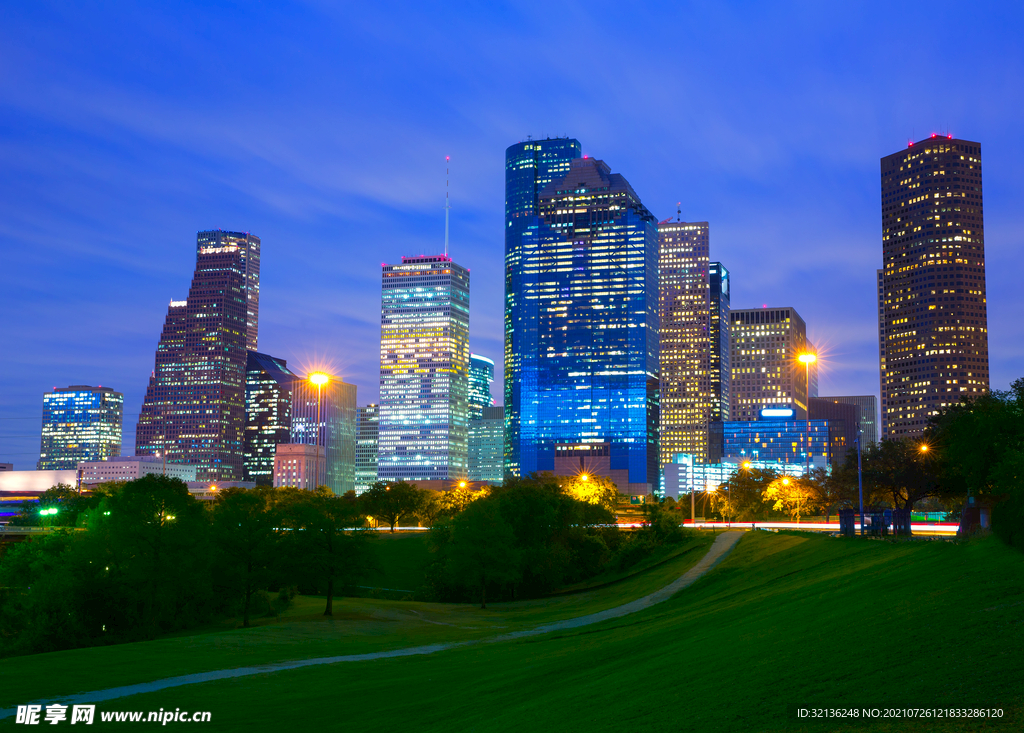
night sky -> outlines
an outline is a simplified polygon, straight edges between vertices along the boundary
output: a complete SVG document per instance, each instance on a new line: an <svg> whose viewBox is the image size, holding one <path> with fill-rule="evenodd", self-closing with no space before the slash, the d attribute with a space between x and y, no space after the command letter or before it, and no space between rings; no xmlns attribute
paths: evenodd
<svg viewBox="0 0 1024 733"><path fill-rule="evenodd" d="M443 249L446 154L451 156L451 254L472 271L471 349L502 362L504 149L528 136L571 136L625 177L658 218L672 217L680 201L684 220L711 222L711 254L733 272L733 307L794 306L822 351L821 394L878 394L875 270L881 265L879 158L935 131L982 143L992 387L1002 389L1024 374L1024 290L1019 286L1024 238L1022 206L1024 77L1023 11L1013 3L775 3L315 3L52 3L6 2L0 35L0 459L29 470L38 457L42 394L55 386L98 384L125 392L124 453L132 453L136 421L169 300L186 297L194 265L196 231L213 228L250 231L262 237L260 350L286 359L296 371L323 364L357 385L360 405L377 399L381 263Z"/></svg>

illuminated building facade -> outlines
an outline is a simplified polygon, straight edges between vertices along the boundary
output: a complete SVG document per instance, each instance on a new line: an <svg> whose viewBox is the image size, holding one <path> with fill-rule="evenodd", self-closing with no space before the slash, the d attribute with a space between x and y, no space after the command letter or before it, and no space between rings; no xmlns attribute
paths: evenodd
<svg viewBox="0 0 1024 733"><path fill-rule="evenodd" d="M798 361L798 356L808 349L805 323L793 308L756 308L730 311L731 406L730 415L732 421L756 420L762 408L793 408L796 418L803 419L807 416L808 384L805 366Z"/></svg>
<svg viewBox="0 0 1024 733"><path fill-rule="evenodd" d="M645 493L658 485L658 239L656 222L623 176L613 173L603 161L583 157L572 161L568 173L540 190L535 214L528 215L525 230L507 249L506 326L506 391L512 404L506 403L506 471L515 475L554 470L557 444L608 442L611 470L627 470L630 487L619 487L626 493Z"/></svg>
<svg viewBox="0 0 1024 733"><path fill-rule="evenodd" d="M882 228L883 268L877 272L878 292L882 438L920 437L931 417L965 397L974 397L989 391L989 375L981 154L978 142L933 135L881 160Z"/></svg>
<svg viewBox="0 0 1024 733"><path fill-rule="evenodd" d="M469 271L444 255L403 257L401 264L382 266L382 332L381 337L378 478L385 481L428 481L466 479L468 469L469 317Z"/></svg>
<svg viewBox="0 0 1024 733"><path fill-rule="evenodd" d="M676 453L687 453L706 463L708 455L708 425L712 418L711 363L712 346L710 323L711 315L709 237L708 222L691 223L667 220L659 224L660 432L661 462L669 464Z"/></svg>
<svg viewBox="0 0 1024 733"><path fill-rule="evenodd" d="M711 262L709 268L710 294L710 361L711 421L724 421L730 419L730 395L731 373L730 350L730 333L731 279L729 271L719 262Z"/></svg>
<svg viewBox="0 0 1024 733"><path fill-rule="evenodd" d="M292 384L292 400L291 443L315 447L319 444L320 463L316 486L327 486L335 493L340 495L355 489L356 431L357 408L356 401L356 386L332 376L320 389L308 379L296 379Z"/></svg>
<svg viewBox="0 0 1024 733"><path fill-rule="evenodd" d="M469 425L468 461L469 465L468 475L469 481L500 483L503 478L504 426L504 409L501 405L484 407L479 418L471 419Z"/></svg>
<svg viewBox="0 0 1024 733"><path fill-rule="evenodd" d="M358 409L357 416L356 459L355 481L357 494L369 489L377 480L378 450L379 407L374 403Z"/></svg>
<svg viewBox="0 0 1024 733"><path fill-rule="evenodd" d="M163 462L162 457L150 456L117 456L101 461L83 461L78 466L80 483L84 486L110 482L116 482L136 480L150 474L163 475L187 482L196 480L196 467Z"/></svg>
<svg viewBox="0 0 1024 733"><path fill-rule="evenodd" d="M814 420L796 419L792 414L792 408L766 408L768 415L753 420L731 421L722 424L723 440L723 460L727 458L743 460L747 459L786 464L807 464L808 458L805 446L810 446L810 468L827 466L831 463L833 442L841 442L838 435L834 441L831 433L846 430L846 425L836 426L823 419ZM782 417L772 417L775 412Z"/></svg>
<svg viewBox="0 0 1024 733"><path fill-rule="evenodd" d="M324 457L322 452L318 454L315 445L296 443L284 443L276 445L273 468L273 487L292 487L310 491L315 490L318 486L323 485ZM321 480L318 480L318 461L320 469L319 474Z"/></svg>
<svg viewBox="0 0 1024 733"><path fill-rule="evenodd" d="M492 406L494 402L491 392L491 385L494 380L494 363L491 359L475 354L471 354L469 372L469 391L468 395L469 415L470 420L482 418L484 408Z"/></svg>
<svg viewBox="0 0 1024 733"><path fill-rule="evenodd" d="M135 455L162 454L169 463L197 465L199 481L239 481L244 477L245 399L247 348L257 345L260 238L247 234L211 231L197 233L197 264L186 301L171 301L155 357L155 368L149 382L136 431Z"/></svg>
<svg viewBox="0 0 1024 733"><path fill-rule="evenodd" d="M245 480L262 485L272 485L275 449L278 444L290 443L292 393L292 383L298 378L287 367L286 360L250 350L247 355L245 392L246 412L244 454Z"/></svg>
<svg viewBox="0 0 1024 733"><path fill-rule="evenodd" d="M120 454L122 438L123 394L110 388L75 385L65 388L56 388L43 396L42 428L38 470L75 470L81 461L101 461Z"/></svg>
<svg viewBox="0 0 1024 733"><path fill-rule="evenodd" d="M569 172L572 160L582 157L580 141L567 138L548 139L516 143L506 149L505 218L504 404L506 416L504 470L513 476L526 475L520 471L521 413L524 381L516 376L520 371L527 341L533 342L526 332L533 307L524 300L524 272L526 251L535 252L541 220L538 215L539 193L554 180L562 178Z"/></svg>

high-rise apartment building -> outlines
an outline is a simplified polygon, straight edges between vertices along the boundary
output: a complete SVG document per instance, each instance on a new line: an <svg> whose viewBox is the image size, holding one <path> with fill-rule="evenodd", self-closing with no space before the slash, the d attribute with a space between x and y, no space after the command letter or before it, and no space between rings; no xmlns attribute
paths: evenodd
<svg viewBox="0 0 1024 733"><path fill-rule="evenodd" d="M292 394L292 384L298 377L288 369L286 360L250 350L247 355L245 392L246 414L244 453L245 480L268 486L272 485L275 451L277 444L290 443Z"/></svg>
<svg viewBox="0 0 1024 733"><path fill-rule="evenodd" d="M378 404L371 404L358 408L357 417L356 462L355 484L357 494L369 489L377 480L378 448L379 410Z"/></svg>
<svg viewBox="0 0 1024 733"><path fill-rule="evenodd" d="M470 481L500 483L503 477L504 427L504 409L501 405L484 407L481 416L469 421L468 477Z"/></svg>
<svg viewBox="0 0 1024 733"><path fill-rule="evenodd" d="M379 423L378 479L388 481L415 481L463 479L467 476L469 364L469 271L445 255L403 257L400 264L382 266L382 316Z"/></svg>
<svg viewBox="0 0 1024 733"><path fill-rule="evenodd" d="M484 408L492 406L494 402L491 392L491 385L494 380L494 363L491 359L475 354L471 354L469 372L469 391L468 395L469 415L470 420L482 418Z"/></svg>
<svg viewBox="0 0 1024 733"><path fill-rule="evenodd" d="M863 448L867 448L878 441L878 419L877 400L874 395L863 395L861 396L827 396L819 398L837 403L855 405L859 412L859 426L861 431Z"/></svg>
<svg viewBox="0 0 1024 733"><path fill-rule="evenodd" d="M792 408L797 419L806 419L808 402L808 381L805 365L798 360L799 355L808 349L805 322L793 308L757 308L751 309L731 310L730 317L731 407L731 421L756 420L763 408Z"/></svg>
<svg viewBox="0 0 1024 733"><path fill-rule="evenodd" d="M974 397L989 391L989 375L981 152L978 142L933 135L881 160L881 187L883 268L877 272L878 287L882 438L919 438L932 417L964 397Z"/></svg>
<svg viewBox="0 0 1024 733"><path fill-rule="evenodd" d="M199 481L238 481L244 477L245 387L247 348L255 349L257 343L260 239L254 235L216 231L198 232L197 262L187 300L171 301L156 354L155 368L149 382L136 431L136 455L163 454L168 462L197 465Z"/></svg>
<svg viewBox="0 0 1024 733"><path fill-rule="evenodd" d="M611 470L628 472L629 486L620 490L639 494L658 486L658 245L656 221L623 176L612 173L607 163L591 158L576 158L565 175L554 179L537 194L536 208L514 209L519 193L509 176L506 180L510 233L516 221L520 234L506 238L506 465L506 471L515 475L554 470L557 445L607 443ZM519 145L508 150L509 166Z"/></svg>
<svg viewBox="0 0 1024 733"><path fill-rule="evenodd" d="M357 387L332 376L327 382L319 387L308 379L296 379L292 384L292 406L291 443L319 447L319 452L314 451L314 455L319 455L319 472L316 476L315 486L327 486L335 493L340 495L355 489L356 433L357 406L356 401Z"/></svg>
<svg viewBox="0 0 1024 733"><path fill-rule="evenodd" d="M660 431L660 457L663 464L670 463L677 453L687 453L700 462L708 461L708 426L712 416L711 367L712 345L710 323L711 316L709 238L708 222L691 223L668 220L659 223Z"/></svg>
<svg viewBox="0 0 1024 733"><path fill-rule="evenodd" d="M101 461L120 454L122 438L123 394L110 388L75 385L65 388L56 388L43 396L42 428L38 470L73 470L83 461Z"/></svg>
<svg viewBox="0 0 1024 733"><path fill-rule="evenodd" d="M711 262L709 268L710 294L710 317L709 324L711 349L710 360L711 421L716 422L730 420L730 393L731 373L730 350L730 334L731 280L729 271L719 262Z"/></svg>
<svg viewBox="0 0 1024 733"><path fill-rule="evenodd" d="M532 307L524 299L524 258L527 251L536 252L539 223L539 194L554 180L562 178L569 172L572 160L582 157L580 141L567 138L547 139L516 143L506 149L505 190L505 220L504 403L506 422L504 470L511 475L522 476L520 469L520 429L523 379L516 377L522 366L527 325L523 319Z"/></svg>

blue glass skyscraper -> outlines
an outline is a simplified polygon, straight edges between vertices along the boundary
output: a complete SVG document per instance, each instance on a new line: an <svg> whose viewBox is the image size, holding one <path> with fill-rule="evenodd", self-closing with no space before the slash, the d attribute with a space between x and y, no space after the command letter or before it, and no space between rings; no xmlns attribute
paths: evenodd
<svg viewBox="0 0 1024 733"><path fill-rule="evenodd" d="M523 381L521 376L524 331L530 326L523 320L527 307L523 298L523 248L526 243L535 244L539 222L538 214L539 193L555 179L561 179L569 172L571 161L581 157L581 144L575 139L557 138L516 143L506 149L505 310L504 378L504 397L506 428L504 453L505 473L514 476L524 475L520 465L520 425Z"/></svg>
<svg viewBox="0 0 1024 733"><path fill-rule="evenodd" d="M658 484L658 224L622 175L612 173L603 160L573 158L566 173L537 188L536 205L528 207L520 167L525 145L563 144L562 156L579 149L576 141L543 141L514 146L507 151L506 304L506 473L522 475L555 469L556 444L607 443L611 472L628 472L628 492L649 490ZM547 158L550 172L556 158Z"/></svg>

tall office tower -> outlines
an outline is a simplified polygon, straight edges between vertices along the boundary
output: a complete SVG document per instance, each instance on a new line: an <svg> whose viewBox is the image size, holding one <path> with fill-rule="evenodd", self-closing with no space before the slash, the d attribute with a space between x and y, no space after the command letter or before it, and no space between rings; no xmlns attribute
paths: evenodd
<svg viewBox="0 0 1024 733"><path fill-rule="evenodd" d="M965 397L974 397L989 391L989 379L981 152L978 142L934 136L881 159L881 185L883 269L877 271L878 287L882 438L920 437L931 417Z"/></svg>
<svg viewBox="0 0 1024 733"><path fill-rule="evenodd" d="M275 453L277 444L290 443L292 393L292 384L298 377L288 369L285 360L250 350L247 355L245 392L246 414L244 453L245 480L268 486L272 485Z"/></svg>
<svg viewBox="0 0 1024 733"><path fill-rule="evenodd" d="M357 493L361 493L371 487L377 480L379 411L378 405L370 404L366 406L358 408L357 417L356 462L355 484Z"/></svg>
<svg viewBox="0 0 1024 733"><path fill-rule="evenodd" d="M469 412L469 420L482 418L484 408L492 406L494 402L490 389L494 379L494 363L491 359L475 354L470 355L468 398Z"/></svg>
<svg viewBox="0 0 1024 733"><path fill-rule="evenodd" d="M536 214L527 215L526 230L507 247L506 306L506 421L506 472L517 475L556 470L556 446L602 444L608 448L611 471L627 473L629 486L619 486L623 492L645 493L658 485L658 244L656 222L627 181L598 159L573 159L568 174L549 183L539 194Z"/></svg>
<svg viewBox="0 0 1024 733"><path fill-rule="evenodd" d="M730 311L731 411L732 421L756 420L763 408L792 408L797 419L805 419L807 414L808 383L805 365L798 361L799 355L807 350L806 325L794 308L757 308Z"/></svg>
<svg viewBox="0 0 1024 733"><path fill-rule="evenodd" d="M675 454L686 453L704 464L708 459L708 427L713 409L711 386L711 357L712 347L710 326L711 310L710 290L709 227L707 222L691 223L667 220L658 224L659 245L660 419L660 455L662 464L672 463Z"/></svg>
<svg viewBox="0 0 1024 733"><path fill-rule="evenodd" d="M711 422L730 421L730 392L731 374L730 351L730 292L731 280L729 271L719 262L711 262L709 268L710 292L710 321L709 325L711 349L710 358L710 384L712 403Z"/></svg>
<svg viewBox="0 0 1024 733"><path fill-rule="evenodd" d="M539 193L554 180L562 178L569 172L572 160L582 157L581 146L577 140L566 138L550 139L521 142L506 148L505 190L506 198L505 226L504 403L507 422L504 452L505 472L517 476L521 475L519 451L523 380L516 377L521 368L526 325L523 318L529 307L523 299L524 287L524 259L526 248L535 253L539 223Z"/></svg>
<svg viewBox="0 0 1024 733"><path fill-rule="evenodd" d="M197 262L187 300L171 301L155 357L155 369L149 381L136 432L136 455L161 453L168 462L196 465L201 481L238 481L244 477L245 381L248 345L256 346L258 306L259 240L256 236L218 232L198 232Z"/></svg>
<svg viewBox="0 0 1024 733"><path fill-rule="evenodd" d="M82 461L100 461L120 455L122 436L123 394L109 388L75 385L65 388L56 388L43 396L42 428L38 470L74 470Z"/></svg>
<svg viewBox="0 0 1024 733"><path fill-rule="evenodd" d="M862 432L862 445L865 449L878 441L877 398L873 395L865 395L861 396L825 396L820 399L842 404L848 404L855 405L859 411L859 425Z"/></svg>
<svg viewBox="0 0 1024 733"><path fill-rule="evenodd" d="M471 419L469 423L468 463L468 477L469 481L501 482L503 477L504 427L504 406L485 406L479 418Z"/></svg>
<svg viewBox="0 0 1024 733"><path fill-rule="evenodd" d="M327 383L319 388L308 379L296 379L292 384L292 412L291 443L319 447L319 459L316 486L327 486L336 494L340 495L355 489L356 435L357 408L356 401L356 386L332 377Z"/></svg>
<svg viewBox="0 0 1024 733"><path fill-rule="evenodd" d="M258 347L258 330L260 259L261 240L251 233L227 232L220 230L211 230L197 233L197 252L214 252L218 250L238 252L243 268L243 275L246 304L245 308L246 348L255 352Z"/></svg>
<svg viewBox="0 0 1024 733"><path fill-rule="evenodd" d="M469 271L444 255L403 257L401 264L382 266L382 316L379 425L378 479L388 481L444 480L461 479L467 476L469 364Z"/></svg>

